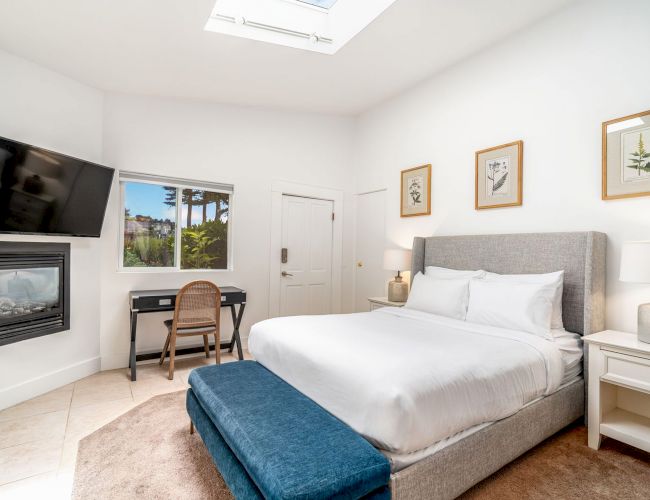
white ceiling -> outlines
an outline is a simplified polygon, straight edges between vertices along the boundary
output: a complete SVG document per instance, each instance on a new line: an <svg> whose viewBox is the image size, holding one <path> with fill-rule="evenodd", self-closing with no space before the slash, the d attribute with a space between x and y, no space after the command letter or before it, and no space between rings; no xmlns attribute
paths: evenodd
<svg viewBox="0 0 650 500"><path fill-rule="evenodd" d="M566 0L398 0L334 56L327 55L203 31L215 0L0 0L0 48L102 90L150 95L167 96L341 114L357 114L421 81L430 75L518 31L574 1Z"/></svg>

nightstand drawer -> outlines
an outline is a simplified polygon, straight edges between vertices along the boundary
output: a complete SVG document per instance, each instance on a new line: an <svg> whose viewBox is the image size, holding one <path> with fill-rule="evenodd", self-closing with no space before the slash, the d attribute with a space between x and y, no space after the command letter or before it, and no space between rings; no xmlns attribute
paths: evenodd
<svg viewBox="0 0 650 500"><path fill-rule="evenodd" d="M605 381L625 386L637 388L641 390L650 392L650 359L633 356L611 351L604 350L605 358L605 372L601 379Z"/></svg>

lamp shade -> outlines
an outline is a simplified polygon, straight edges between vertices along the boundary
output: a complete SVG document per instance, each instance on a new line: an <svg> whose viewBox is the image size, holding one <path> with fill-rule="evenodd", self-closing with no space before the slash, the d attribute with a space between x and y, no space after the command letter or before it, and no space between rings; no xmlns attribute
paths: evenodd
<svg viewBox="0 0 650 500"><path fill-rule="evenodd" d="M383 266L384 269L394 271L405 271L410 269L411 251L404 249L386 249L384 253Z"/></svg>
<svg viewBox="0 0 650 500"><path fill-rule="evenodd" d="M625 242L622 248L620 277L620 281L629 282L646 283L650 283L650 241L637 241L635 242Z"/></svg>

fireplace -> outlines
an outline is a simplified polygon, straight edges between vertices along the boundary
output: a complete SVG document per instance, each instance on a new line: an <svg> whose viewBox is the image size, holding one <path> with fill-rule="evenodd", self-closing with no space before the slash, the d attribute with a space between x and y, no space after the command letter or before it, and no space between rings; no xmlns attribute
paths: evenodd
<svg viewBox="0 0 650 500"><path fill-rule="evenodd" d="M69 329L69 290L70 244L43 243L0 242L0 346L32 338L64 331Z"/></svg>

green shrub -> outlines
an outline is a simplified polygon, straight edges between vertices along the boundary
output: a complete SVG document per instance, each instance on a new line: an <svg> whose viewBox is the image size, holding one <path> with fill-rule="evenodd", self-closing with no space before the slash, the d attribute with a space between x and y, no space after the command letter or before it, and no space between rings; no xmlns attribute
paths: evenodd
<svg viewBox="0 0 650 500"><path fill-rule="evenodd" d="M181 264L183 269L227 269L227 243L228 231L227 224L219 220L213 220L182 229L182 247Z"/></svg>

